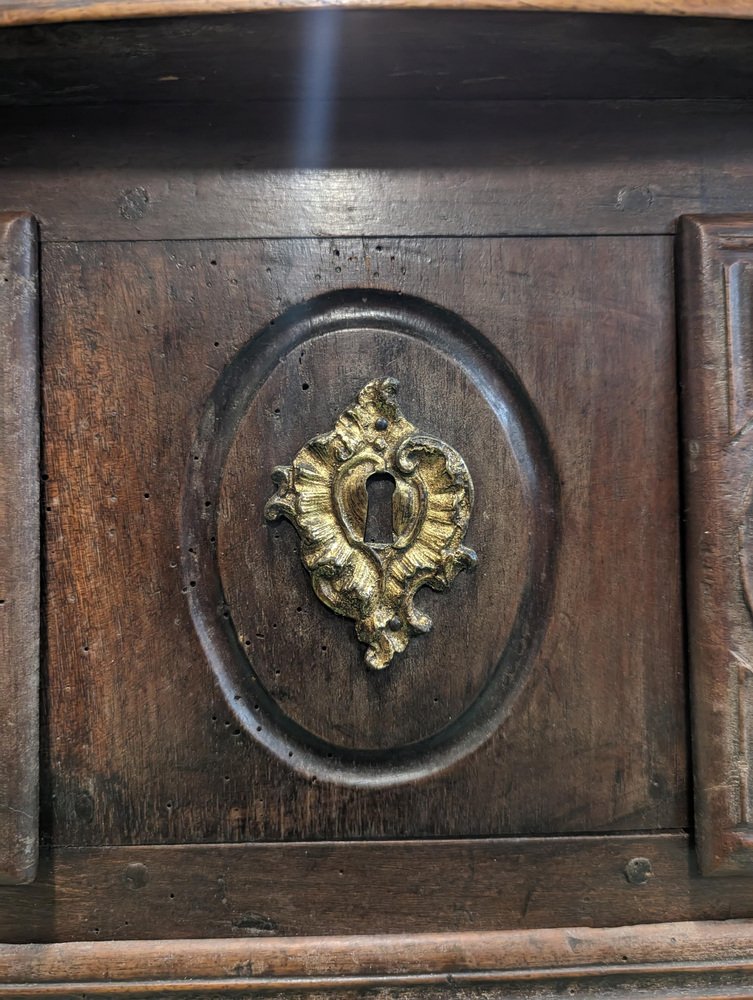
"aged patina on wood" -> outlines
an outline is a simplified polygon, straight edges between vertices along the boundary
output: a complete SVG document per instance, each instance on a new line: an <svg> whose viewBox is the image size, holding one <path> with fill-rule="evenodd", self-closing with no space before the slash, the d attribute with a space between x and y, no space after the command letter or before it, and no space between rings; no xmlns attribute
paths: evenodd
<svg viewBox="0 0 753 1000"><path fill-rule="evenodd" d="M748 22L478 11L341 11L20 27L0 33L1 207L32 210L41 218L44 574L40 866L34 884L0 888L0 979L8 995L344 995L409 997L559 995L750 996L751 889L746 877L704 878L695 861L684 669L674 235L681 214L749 210L753 159L753 26ZM315 598L292 525L263 518L275 466L285 466L375 379L399 378L401 407L413 424L461 454L476 494L463 543L478 554L477 572L459 574L446 594L422 590L415 602L435 623L382 670L368 669L353 629ZM387 539L395 520L377 520L367 530Z"/></svg>
<svg viewBox="0 0 753 1000"><path fill-rule="evenodd" d="M667 239L400 240L117 242L48 245L44 256L45 434L49 731L53 747L44 787L54 843L83 845L433 836L483 836L682 828L687 824L680 616L676 397L671 244ZM435 622L387 671L368 670L357 636L313 594L292 525L265 522L264 507L275 489L271 474L350 403L375 372L400 377L402 404L422 430L449 442L463 456L475 486L475 507L464 542L478 553L478 571L460 574L445 595L425 588L416 602ZM77 710L82 687L93 711Z"/></svg>
<svg viewBox="0 0 753 1000"><path fill-rule="evenodd" d="M748 998L753 965L750 954L750 921L714 923L643 925L627 928L572 928L540 931L422 935L291 939L282 937L264 941L201 940L55 945L34 948L8 947L0 951L0 979L5 997L56 996L156 997L295 996L321 1000L334 996L375 996L401 1000L429 1000L442 994L462 999L530 997L532 989L545 1000L576 992L589 997L620 998L640 991L651 997L690 1000L715 997Z"/></svg>

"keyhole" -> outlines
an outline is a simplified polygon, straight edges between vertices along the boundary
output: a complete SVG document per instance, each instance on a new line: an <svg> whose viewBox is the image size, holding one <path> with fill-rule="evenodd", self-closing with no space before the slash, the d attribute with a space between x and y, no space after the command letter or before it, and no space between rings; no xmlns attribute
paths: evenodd
<svg viewBox="0 0 753 1000"><path fill-rule="evenodd" d="M393 508L392 504L395 487L395 478L388 473L373 473L366 481L367 503L367 512L364 533L364 541L368 543L383 544L392 544L394 540L393 525Z"/></svg>

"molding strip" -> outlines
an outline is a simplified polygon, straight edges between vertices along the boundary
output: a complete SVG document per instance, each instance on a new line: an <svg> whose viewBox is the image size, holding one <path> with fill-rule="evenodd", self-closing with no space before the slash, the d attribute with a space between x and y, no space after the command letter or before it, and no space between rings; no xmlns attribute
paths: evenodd
<svg viewBox="0 0 753 1000"><path fill-rule="evenodd" d="M249 941L226 940L139 941L0 946L0 997L93 995L97 996L212 995L235 996L248 993L303 994L338 988L387 988L400 991L388 995L437 995L437 990L463 997L497 986L535 988L537 997L554 995L564 984L577 982L581 991L597 988L599 996L617 995L627 986L638 989L643 984L659 997L681 990L683 997L748 997L753 995L753 921L675 923L614 928L576 928L478 933L256 939Z"/></svg>
<svg viewBox="0 0 753 1000"><path fill-rule="evenodd" d="M39 739L38 729L40 566L39 466L40 417L39 412L38 292L37 230L31 215L5 214L0 219L0 884L26 884L35 878L38 850L38 773Z"/></svg>

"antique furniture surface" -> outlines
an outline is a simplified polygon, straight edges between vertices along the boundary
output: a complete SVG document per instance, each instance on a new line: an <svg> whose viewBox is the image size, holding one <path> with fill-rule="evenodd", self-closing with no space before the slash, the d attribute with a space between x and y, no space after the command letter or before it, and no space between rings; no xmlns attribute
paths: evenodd
<svg viewBox="0 0 753 1000"><path fill-rule="evenodd" d="M272 3L0 2L0 996L538 997L753 997L753 7L747 2Z"/></svg>

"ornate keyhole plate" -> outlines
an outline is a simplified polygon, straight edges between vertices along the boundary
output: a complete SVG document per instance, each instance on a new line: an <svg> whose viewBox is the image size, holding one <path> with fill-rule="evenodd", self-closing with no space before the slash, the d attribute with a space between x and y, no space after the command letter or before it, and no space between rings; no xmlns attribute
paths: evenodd
<svg viewBox="0 0 753 1000"><path fill-rule="evenodd" d="M266 505L265 514L270 521L282 516L291 521L301 538L301 560L311 575L313 589L322 602L338 614L355 620L358 639L367 645L366 664L380 670L406 648L412 636L430 631L433 621L413 605L416 592L425 585L439 591L447 589L460 571L476 564L475 551L461 544L472 512L474 494L471 477L461 456L445 442L424 434L404 417L397 403L398 381L392 377L370 381L360 392L356 402L339 416L332 431L313 438L298 452L290 466L277 467L272 475L279 489ZM388 473L394 480L392 543L370 543L364 539L368 500L366 482L374 473Z"/></svg>

